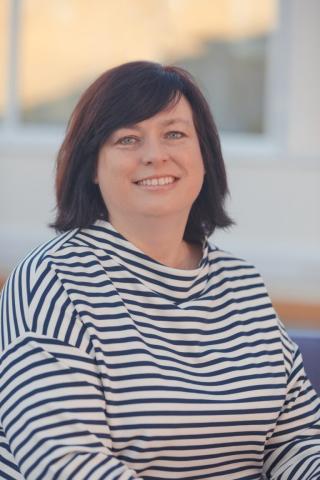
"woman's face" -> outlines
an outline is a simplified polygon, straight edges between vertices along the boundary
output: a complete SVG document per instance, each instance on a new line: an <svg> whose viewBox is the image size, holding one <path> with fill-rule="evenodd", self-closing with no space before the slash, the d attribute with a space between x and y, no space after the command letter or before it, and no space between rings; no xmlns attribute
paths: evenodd
<svg viewBox="0 0 320 480"><path fill-rule="evenodd" d="M152 217L163 218L167 216L186 222L192 205L201 190L204 174L204 167L198 139L193 120L191 106L183 95L175 106L162 111L150 118L136 124L121 128L115 131L100 150L97 163L96 181L100 187L101 193L108 210L110 222L115 224L125 222L131 222Z"/></svg>

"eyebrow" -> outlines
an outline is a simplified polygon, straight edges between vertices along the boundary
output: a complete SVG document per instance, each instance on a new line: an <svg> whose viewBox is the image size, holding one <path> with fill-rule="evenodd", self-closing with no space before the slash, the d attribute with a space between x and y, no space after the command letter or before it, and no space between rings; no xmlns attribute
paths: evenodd
<svg viewBox="0 0 320 480"><path fill-rule="evenodd" d="M191 122L190 121L183 118L177 117L176 118L172 118L167 120L165 120L162 122L161 123L162 126L169 126L178 123L182 123L186 125L187 126L191 126ZM138 124L128 124L118 128L120 129L118 130L127 128L129 129L133 129L140 130L140 128Z"/></svg>
<svg viewBox="0 0 320 480"><path fill-rule="evenodd" d="M182 118L176 117L178 118L174 118L167 120L166 120L161 123L165 126L167 126L176 123L182 123L190 126L191 124L192 123L188 120Z"/></svg>

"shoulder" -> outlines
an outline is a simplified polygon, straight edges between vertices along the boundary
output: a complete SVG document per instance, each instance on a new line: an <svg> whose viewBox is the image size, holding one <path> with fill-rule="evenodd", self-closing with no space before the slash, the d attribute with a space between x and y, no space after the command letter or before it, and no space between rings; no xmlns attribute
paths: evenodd
<svg viewBox="0 0 320 480"><path fill-rule="evenodd" d="M14 341L14 339L32 330L32 320L30 320L30 310L32 303L36 303L42 306L48 305L54 296L58 301L59 281L55 271L55 264L64 257L65 253L76 234L77 229L59 235L36 248L21 261L12 272L4 286L0 298L0 337L2 341L2 348ZM62 298L63 291L59 297Z"/></svg>
<svg viewBox="0 0 320 480"><path fill-rule="evenodd" d="M208 259L211 266L217 271L230 275L230 276L235 275L235 276L240 274L262 278L256 267L251 263L244 259L234 255L234 254L226 250L222 249L209 240L208 243Z"/></svg>
<svg viewBox="0 0 320 480"><path fill-rule="evenodd" d="M242 258L236 256L230 252L221 249L210 242L208 255L210 263L208 289L216 301L221 301L224 317L230 319L232 317L241 323L242 332L244 332L259 345L273 353L277 351L284 365L286 363L286 358L290 358L293 346L292 342L288 336L285 328L273 306L272 302L262 276L255 266Z"/></svg>
<svg viewBox="0 0 320 480"><path fill-rule="evenodd" d="M69 241L74 237L76 230L73 230L59 235L32 250L14 269L5 283L2 296L9 291L19 288L24 291L27 297L29 297L34 284L37 279L45 270L55 256L59 256L64 250Z"/></svg>
<svg viewBox="0 0 320 480"><path fill-rule="evenodd" d="M209 275L208 288L213 291L222 296L224 300L237 306L237 310L238 314L249 316L262 317L273 323L277 321L277 317L263 279L256 267L242 258L237 257L230 252L221 249L210 242L208 253L209 263Z"/></svg>

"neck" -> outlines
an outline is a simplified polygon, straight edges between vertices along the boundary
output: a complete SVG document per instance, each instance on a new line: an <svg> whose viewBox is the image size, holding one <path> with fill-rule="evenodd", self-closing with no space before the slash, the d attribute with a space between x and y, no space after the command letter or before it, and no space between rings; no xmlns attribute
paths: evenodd
<svg viewBox="0 0 320 480"><path fill-rule="evenodd" d="M202 256L202 251L200 246L187 243L183 239L186 221L179 221L175 218L162 220L154 217L139 219L129 222L127 218L125 220L117 217L117 219L110 218L109 222L113 225L115 229L134 245L150 257L164 265L175 268L186 269L196 269Z"/></svg>

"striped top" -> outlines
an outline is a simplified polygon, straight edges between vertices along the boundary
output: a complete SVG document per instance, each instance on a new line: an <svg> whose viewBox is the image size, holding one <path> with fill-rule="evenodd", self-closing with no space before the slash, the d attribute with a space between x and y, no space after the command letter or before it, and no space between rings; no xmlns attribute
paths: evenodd
<svg viewBox="0 0 320 480"><path fill-rule="evenodd" d="M195 270L183 270L165 266L149 257L127 240L107 222L99 220L89 228L70 231L41 246L17 267L4 288L0 310L1 368L0 441L0 479L40 480L128 480L137 478L147 480L257 480L264 478L275 480L320 480L320 403L304 372L299 352L276 317L263 282L254 267L206 242L203 251L203 258Z"/></svg>

